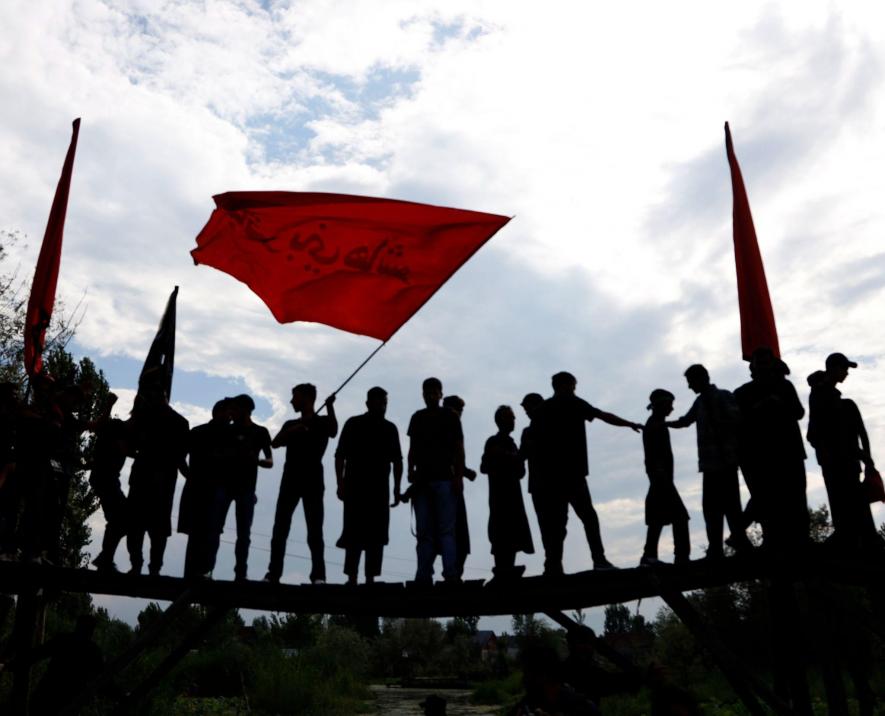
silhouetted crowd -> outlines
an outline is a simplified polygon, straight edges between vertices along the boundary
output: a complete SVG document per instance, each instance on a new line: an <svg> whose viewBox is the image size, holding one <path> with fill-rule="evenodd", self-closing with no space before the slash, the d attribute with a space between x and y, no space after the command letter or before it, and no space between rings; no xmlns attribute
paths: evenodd
<svg viewBox="0 0 885 716"><path fill-rule="evenodd" d="M148 573L160 574L171 526L178 473L186 479L179 506L177 530L188 535L184 576L208 576L214 568L221 535L231 505L236 518L235 579L246 580L258 471L273 466L273 449L285 448L285 460L277 500L266 581L278 583L283 573L286 545L295 509L302 503L312 564L310 582L325 583L323 455L339 431L332 395L325 401L326 414L316 410L317 390L309 382L294 386L290 395L295 418L284 423L275 437L251 420L255 402L246 394L216 402L209 423L193 427L169 405L165 390L148 382L141 384L129 419L112 418L113 394L96 419L86 423L79 414L91 393L90 385L60 386L43 377L32 384L30 401L21 403L12 384L0 384L0 549L3 559L59 564L63 519L85 432L94 433L90 483L107 520L101 551L93 562L99 570L115 571L114 554L125 537L133 574L143 571L145 535L149 538ZM739 555L753 549L746 530L753 521L761 525L764 550L789 555L806 546L809 536L804 442L799 423L805 413L785 363L765 348L752 355L749 381L732 392L717 387L701 364L684 371L688 387L698 396L684 416L673 421L674 394L661 388L651 391L644 426L595 407L576 395L577 380L568 372L553 375L551 397L529 392L520 403L530 423L514 441L515 411L503 405L493 413L497 432L486 441L478 470L488 478L488 535L494 560L494 579L502 583L519 577L525 568L516 564L517 554L535 551L520 483L526 476L545 554L544 575L561 576L569 505L581 521L595 569L610 569L588 485L587 423L597 421L641 432L649 487L645 501L646 540L640 566L658 565L658 542L664 526L672 526L676 565L689 562L689 515L676 488L669 429L695 426L708 560L723 559L726 545ZM418 584L431 584L437 556L446 582L460 582L470 545L463 481L478 476L465 463L461 397L444 395L441 381L429 377L423 384L424 407L410 417L405 467L397 427L386 418L387 392L378 386L367 391L366 412L345 421L334 454L338 498L343 502L343 530L336 544L345 551L345 575L355 585L361 558L367 583L380 576L391 507L409 501L414 513ZM833 519L832 547L853 554L884 550L870 511L870 501L885 498L859 408L837 388L857 365L839 352L827 357L824 369L810 375L808 438L823 473ZM128 495L123 493L120 479L127 458L132 458ZM739 470L752 497L746 506L741 505Z"/></svg>

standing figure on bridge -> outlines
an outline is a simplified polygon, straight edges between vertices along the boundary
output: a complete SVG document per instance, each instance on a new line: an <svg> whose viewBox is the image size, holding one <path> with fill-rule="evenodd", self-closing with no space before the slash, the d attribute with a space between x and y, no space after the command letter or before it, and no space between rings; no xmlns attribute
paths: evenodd
<svg viewBox="0 0 885 716"><path fill-rule="evenodd" d="M843 353L834 353L827 357L823 374L815 374L809 400L809 413L808 440L815 449L826 487L833 521L835 543L847 552L855 552L861 549L881 549L882 541L877 534L869 503L860 480L862 463L870 471L875 470L868 437L859 409L853 401L843 398L837 386L847 379L849 368L857 368L857 363L849 360Z"/></svg>
<svg viewBox="0 0 885 716"><path fill-rule="evenodd" d="M707 559L723 558L723 520L727 519L731 533L728 543L738 552L750 550L752 546L746 535L742 512L738 474L738 431L739 411L732 392L718 389L712 382L704 365L694 364L685 371L688 387L698 395L691 408L682 418L665 424L669 427L684 428L696 423L699 471L703 474L703 489L702 504L708 540Z"/></svg>
<svg viewBox="0 0 885 716"><path fill-rule="evenodd" d="M251 530L257 498L256 491L258 468L271 468L273 464L270 435L267 429L253 422L251 416L255 408L254 400L249 395L243 394L229 400L232 421L228 429L229 442L228 451L229 455L222 472L220 484L214 494L212 514L213 539L210 550L209 563L210 569L214 568L220 539L231 503L235 506L236 531L235 560L235 581L247 580L247 567Z"/></svg>
<svg viewBox="0 0 885 716"><path fill-rule="evenodd" d="M551 544L547 547L545 574L554 576L562 574L562 555L569 505L573 508L583 524L595 569L614 569L613 565L605 557L598 520L587 485L588 468L587 443L585 423L598 419L613 426L628 427L639 433L642 426L596 408L575 394L577 379L569 372L559 372L552 377L553 394L538 410L532 422L532 431L537 440L537 453L545 481L551 485L551 498L547 506L549 521L556 527L551 529Z"/></svg>
<svg viewBox="0 0 885 716"><path fill-rule="evenodd" d="M20 408L15 384L3 381L0 385L0 561L11 561L17 559L18 542L17 533L18 519L23 489L22 482L16 469L16 445Z"/></svg>
<svg viewBox="0 0 885 716"><path fill-rule="evenodd" d="M164 388L151 382L145 384L136 397L131 419L134 459L130 474L128 504L130 522L127 543L131 565L131 573L140 574L143 564L143 545L146 533L150 538L149 574L157 576L162 566L167 541L172 532L171 516L178 472L187 475L187 457L189 429L188 421L170 406Z"/></svg>
<svg viewBox="0 0 885 716"><path fill-rule="evenodd" d="M110 417L110 412L118 397L111 392L104 414L94 429L95 438L92 467L89 479L89 484L99 501L106 520L101 552L92 562L98 570L116 572L114 558L118 545L127 533L129 521L127 499L121 488L120 476L130 449L130 422Z"/></svg>
<svg viewBox="0 0 885 716"><path fill-rule="evenodd" d="M689 519L688 513L674 484L674 461L666 419L673 411L674 395L665 389L654 389L650 395L648 407L652 412L643 430L643 443L646 471L650 484L645 503L645 520L647 527L647 539L639 566L653 566L659 564L658 545L662 529L665 525L672 524L675 564L684 564L689 561L690 543L688 523Z"/></svg>
<svg viewBox="0 0 885 716"><path fill-rule="evenodd" d="M372 583L381 573L384 546L388 543L388 534L390 503L390 474L393 467L393 503L400 502L403 464L398 430L394 424L385 418L388 401L387 393L382 387L373 387L367 392L366 413L349 418L344 424L335 454L335 464L338 497L344 503L343 528L337 546L345 550L344 572L352 586L357 583L361 553L365 552L364 570L367 583Z"/></svg>
<svg viewBox="0 0 885 716"><path fill-rule="evenodd" d="M324 474L322 460L329 440L338 434L338 425L334 409L335 395L329 396L326 401L328 415L318 415L315 410L316 386L303 382L292 389L291 406L300 417L286 422L272 441L272 448L286 447L286 455L276 508L271 543L271 556L265 580L277 584L282 576L286 546L293 514L299 502L303 502L308 544L312 563L309 580L314 584L324 584L326 579L324 554L323 521Z"/></svg>
<svg viewBox="0 0 885 716"><path fill-rule="evenodd" d="M525 465L511 436L515 426L515 416L510 406L500 406L496 411L494 417L498 432L486 441L480 469L489 479L489 510L488 535L495 561L494 573L496 580L502 581L521 576L525 566L515 567L516 552L535 553L522 495L521 481L525 474Z"/></svg>
<svg viewBox="0 0 885 716"><path fill-rule="evenodd" d="M189 432L188 445L189 460L186 480L179 503L178 531L188 535L183 576L187 578L209 575L214 564L213 545L217 549L218 538L212 518L216 491L220 489L220 480L229 460L231 406L230 399L225 398L214 403L210 422L193 427Z"/></svg>
<svg viewBox="0 0 885 716"><path fill-rule="evenodd" d="M410 441L408 456L408 478L412 488L412 502L415 514L417 544L416 549L418 563L415 581L423 586L432 584L434 560L438 550L442 557L444 580L455 583L460 580L456 545L457 495L463 489L462 482L464 471L464 444L460 420L455 412L440 405L443 394L442 382L435 378L428 378L423 382L422 391L425 407L413 414L408 430Z"/></svg>
<svg viewBox="0 0 885 716"><path fill-rule="evenodd" d="M462 579L466 560L471 551L469 528L464 489L457 493L457 508L455 532L458 568L458 576ZM455 394L443 398L443 407L453 410L461 421L465 405L464 400ZM474 481L477 475L476 471L465 466L464 471L464 476L467 480Z"/></svg>
<svg viewBox="0 0 885 716"><path fill-rule="evenodd" d="M733 391L740 412L739 453L741 470L751 494L753 516L762 524L765 547L783 553L801 548L808 540L809 521L806 494L805 451L799 423L805 412L794 387L786 377L789 369L768 347L755 350L750 361L751 381Z"/></svg>

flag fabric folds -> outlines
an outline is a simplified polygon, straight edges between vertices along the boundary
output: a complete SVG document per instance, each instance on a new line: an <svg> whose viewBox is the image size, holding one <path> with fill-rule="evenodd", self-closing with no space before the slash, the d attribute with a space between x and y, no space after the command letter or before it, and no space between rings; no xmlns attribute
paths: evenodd
<svg viewBox="0 0 885 716"><path fill-rule="evenodd" d="M387 341L478 249L509 221L509 217L402 201L337 194L281 192L231 192L215 196L216 209L197 238L197 248L190 252L196 264L208 264L244 282L265 302L279 322L312 321Z"/></svg>
<svg viewBox="0 0 885 716"><path fill-rule="evenodd" d="M24 340L24 361L27 374L31 377L41 373L43 365L42 355L45 345L45 336L53 313L60 264L64 227L72 173L81 119L77 118L73 123L72 135L50 212L34 275L26 313Z"/></svg>
<svg viewBox="0 0 885 716"><path fill-rule="evenodd" d="M174 365L176 322L176 311L178 286L176 286L170 295L157 332L153 340L149 350L139 378L139 393L147 386L158 386L163 390L167 400L171 397L171 390Z"/></svg>
<svg viewBox="0 0 885 716"><path fill-rule="evenodd" d="M730 170L733 193L733 235L737 280L743 358L749 360L754 350L764 347L769 348L780 358L780 352L775 320L761 255L758 244L748 199L740 167L736 158L728 122L725 122L726 149Z"/></svg>

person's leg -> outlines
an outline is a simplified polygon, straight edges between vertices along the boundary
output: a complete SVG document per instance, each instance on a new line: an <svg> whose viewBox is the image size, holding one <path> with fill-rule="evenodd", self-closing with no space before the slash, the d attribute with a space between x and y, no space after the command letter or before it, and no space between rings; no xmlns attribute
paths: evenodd
<svg viewBox="0 0 885 716"><path fill-rule="evenodd" d="M140 574L143 566L143 548L146 531L146 527L140 522L132 526L132 527L127 533L126 539L127 545L127 550L129 554L131 568L130 569L131 573Z"/></svg>
<svg viewBox="0 0 885 716"><path fill-rule="evenodd" d="M307 531L307 541L311 556L312 566L310 576L311 582L325 582L326 578L324 555L324 546L323 527L324 515L323 492L319 491L304 495L303 500L305 519Z"/></svg>
<svg viewBox="0 0 885 716"><path fill-rule="evenodd" d="M555 576L563 574L562 556L566 530L568 503L564 494L557 490L539 489L532 493L532 498L537 516L545 553L545 560L544 575Z"/></svg>
<svg viewBox="0 0 885 716"><path fill-rule="evenodd" d="M128 518L126 504L126 498L119 486L115 485L103 490L98 496L106 520L106 524L102 542L102 550L93 563L100 568L110 568L114 566L114 559L117 548L126 533Z"/></svg>
<svg viewBox="0 0 885 716"><path fill-rule="evenodd" d="M151 544L150 549L149 574L156 576L160 573L163 563L165 550L167 545L168 535L157 530L152 530L149 534Z"/></svg>
<svg viewBox="0 0 885 716"><path fill-rule="evenodd" d="M238 494L235 499L235 512L237 536L235 550L236 559L235 576L236 580L245 580L247 576L249 551L251 540L251 528L254 517L254 510L257 496L251 492Z"/></svg>
<svg viewBox="0 0 885 716"><path fill-rule="evenodd" d="M367 584L373 582L376 577L380 576L382 568L383 555L384 545L380 544L376 544L368 547L365 551L365 563L364 567Z"/></svg>
<svg viewBox="0 0 885 716"><path fill-rule="evenodd" d="M266 578L272 581L278 581L282 575L286 545L291 526L292 517L300 498L299 494L290 480L284 478L281 482L275 512L271 543L271 554Z"/></svg>
<svg viewBox="0 0 885 716"><path fill-rule="evenodd" d="M343 570L348 579L348 584L356 584L358 579L359 563L362 550L358 548L350 547L345 548L345 557ZM368 568L368 558L366 563Z"/></svg>
<svg viewBox="0 0 885 716"><path fill-rule="evenodd" d="M690 545L689 526L687 520L682 520L673 523L672 526L674 546L674 557L676 563L681 563L688 562L690 557Z"/></svg>
<svg viewBox="0 0 885 716"><path fill-rule="evenodd" d="M723 556L723 521L724 513L722 507L721 489L718 483L721 473L708 471L703 473L703 482L702 507L708 541L707 556L715 558Z"/></svg>
<svg viewBox="0 0 885 716"><path fill-rule="evenodd" d="M433 565L435 557L435 522L429 485L423 485L414 490L412 498L412 506L415 518L417 567L415 581L421 583L431 583L433 578Z"/></svg>
<svg viewBox="0 0 885 716"><path fill-rule="evenodd" d="M662 525L658 524L651 524L647 526L647 536L645 546L643 552L643 559L658 559L658 546L660 537L662 530Z"/></svg>
<svg viewBox="0 0 885 716"><path fill-rule="evenodd" d="M741 502L738 472L736 468L721 471L722 486L723 510L730 530L729 543L737 552L753 547L746 534Z"/></svg>
<svg viewBox="0 0 885 716"><path fill-rule="evenodd" d="M197 549L194 567L198 574L205 574L213 571L216 564L218 551L220 547L220 538L223 532L227 517L233 498L229 490L220 487L211 491L210 504L205 507L206 512L202 519L196 520L195 531Z"/></svg>
<svg viewBox="0 0 885 716"><path fill-rule="evenodd" d="M453 483L448 480L431 483L433 498L433 509L435 513L436 537L438 543L443 565L443 575L446 580L457 580L459 577L456 540L455 534L457 514L457 497Z"/></svg>
<svg viewBox="0 0 885 716"><path fill-rule="evenodd" d="M514 550L498 548L494 553L494 559L495 565L492 571L496 577L507 577L513 574L516 554Z"/></svg>
<svg viewBox="0 0 885 716"><path fill-rule="evenodd" d="M605 554L600 532L598 517L593 506L587 483L585 478L571 480L568 501L583 524L587 541L590 549L592 558L595 565L608 565Z"/></svg>

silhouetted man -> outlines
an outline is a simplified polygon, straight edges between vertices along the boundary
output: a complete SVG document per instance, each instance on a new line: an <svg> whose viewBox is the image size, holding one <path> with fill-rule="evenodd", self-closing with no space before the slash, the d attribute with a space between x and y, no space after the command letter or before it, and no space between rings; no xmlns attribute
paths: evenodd
<svg viewBox="0 0 885 716"><path fill-rule="evenodd" d="M466 560L471 550L469 527L464 488L456 493L456 514L455 535L458 569L458 578L463 577ZM457 395L445 396L442 403L443 407L453 410L461 421L466 402ZM465 466L463 477L471 481L475 480L477 475L476 471Z"/></svg>
<svg viewBox="0 0 885 716"><path fill-rule="evenodd" d="M303 501L308 546L310 550L312 563L310 579L313 584L324 584L326 579L324 558L323 517L324 475L322 461L329 439L337 436L338 426L334 410L335 395L329 396L326 401L328 415L318 415L315 410L316 387L306 382L292 388L291 406L301 417L286 422L272 441L272 448L286 447L286 455L276 508L271 545L271 557L265 581L279 583L283 568L286 544L293 514L299 502Z"/></svg>
<svg viewBox="0 0 885 716"><path fill-rule="evenodd" d="M521 433L519 449L521 458L526 461L528 474L528 489L537 518L542 542L545 552L545 574L557 574L561 572L561 546L565 537L565 521L556 517L558 500L556 494L549 480L544 479L543 468L540 458L537 436L537 427L532 423L544 404L544 397L538 393L529 393L524 396L521 404L530 422Z"/></svg>
<svg viewBox="0 0 885 716"><path fill-rule="evenodd" d="M415 515L417 543L416 550L418 563L415 581L425 585L432 583L434 558L438 548L442 558L444 580L459 581L455 532L457 509L457 493L461 491L464 468L463 434L459 418L453 411L439 405L443 395L442 383L436 378L427 378L421 388L426 407L413 414L409 426L408 479L413 486L412 499Z"/></svg>
<svg viewBox="0 0 885 716"><path fill-rule="evenodd" d="M805 450L799 423L805 412L794 387L786 378L786 367L769 348L754 350L750 364L752 380L733 391L740 412L739 455L741 468L752 497L753 512L762 526L766 546L778 550L792 550L800 547L808 540L808 512L806 496Z"/></svg>
<svg viewBox="0 0 885 716"><path fill-rule="evenodd" d="M120 476L130 449L130 426L127 421L110 417L110 412L117 399L116 395L110 394L104 415L94 429L95 438L92 467L89 479L90 486L98 499L106 520L101 550L93 562L99 571L116 571L114 559L118 545L125 536L128 529L129 516L126 496L121 489Z"/></svg>
<svg viewBox="0 0 885 716"><path fill-rule="evenodd" d="M157 576L162 566L166 545L172 530L171 516L178 472L187 475L186 457L188 446L189 422L168 404L168 398L160 386L147 384L136 398L131 420L135 456L130 474L128 499L130 526L127 541L132 573L140 574L143 564L143 544L146 533L150 538L149 574Z"/></svg>
<svg viewBox="0 0 885 716"><path fill-rule="evenodd" d="M857 363L849 360L843 353L834 353L826 358L826 370L812 389L809 400L809 413L808 440L815 449L826 487L834 526L834 540L845 550L856 550L860 548L881 548L882 544L877 534L868 502L860 483L861 463L869 469L875 469L868 438L860 412L854 402L843 398L836 386L847 378L849 368L857 368Z"/></svg>
<svg viewBox="0 0 885 716"><path fill-rule="evenodd" d="M488 536L495 562L494 575L498 581L520 576L526 567L515 567L516 552L534 553L534 547L522 497L521 481L525 474L525 467L511 434L515 427L515 416L510 406L499 406L494 417L498 432L487 440L483 452L480 471L488 476L489 482L488 498L489 504Z"/></svg>
<svg viewBox="0 0 885 716"><path fill-rule="evenodd" d="M739 413L734 397L729 391L720 389L711 383L708 372L704 366L695 363L684 372L688 386L698 396L689 411L680 419L667 423L668 427L683 428L696 423L699 472L703 474L703 492L702 503L708 541L707 558L714 559L723 557L723 519L727 519L731 533L729 542L737 552L752 548L744 528L738 477L738 440L737 436Z"/></svg>
<svg viewBox="0 0 885 716"><path fill-rule="evenodd" d="M672 524L675 564L689 562L690 547L688 523L689 517L674 482L674 462L666 417L673 412L674 394L662 389L654 389L650 395L648 407L652 412L643 430L643 443L646 471L650 484L645 503L645 520L647 527L647 538L640 566L653 566L658 564L658 545L662 529L665 525Z"/></svg>
<svg viewBox="0 0 885 716"><path fill-rule="evenodd" d="M587 485L588 468L587 443L585 423L598 419L613 426L630 428L638 432L642 426L596 408L575 394L577 380L571 373L559 372L552 377L553 395L538 409L532 422L532 433L537 442L537 456L544 478L551 485L551 498L547 506L550 522L556 526L550 529L550 544L546 547L545 574L556 576L562 573L562 554L569 504L583 523L595 569L613 569L613 565L606 559L600 533L599 523Z"/></svg>
<svg viewBox="0 0 885 716"><path fill-rule="evenodd" d="M372 583L381 572L384 546L388 543L390 500L389 480L392 465L394 502L399 502L403 470L403 464L398 431L395 425L385 417L388 402L387 393L383 388L373 387L367 392L366 413L349 418L344 424L335 454L335 465L338 488L337 495L344 502L343 529L336 546L345 549L344 573L348 576L348 584L356 584L361 553L365 552L365 575L367 583Z"/></svg>
<svg viewBox="0 0 885 716"><path fill-rule="evenodd" d="M240 581L246 580L251 529L256 501L256 491L258 468L269 468L273 465L270 434L265 427L256 424L250 419L255 407L253 399L248 395L243 394L229 399L232 421L228 431L229 446L227 463L222 471L220 484L215 492L212 521L213 537L209 560L210 569L214 568L220 538L230 506L234 503L237 535L235 549L235 580Z"/></svg>
<svg viewBox="0 0 885 716"><path fill-rule="evenodd" d="M216 490L221 489L222 474L228 465L232 441L230 428L231 408L230 399L226 398L214 403L210 422L191 428L188 440L188 470L179 505L178 531L188 535L183 576L187 578L208 575L214 563L213 547L217 549L217 538L213 516Z"/></svg>

